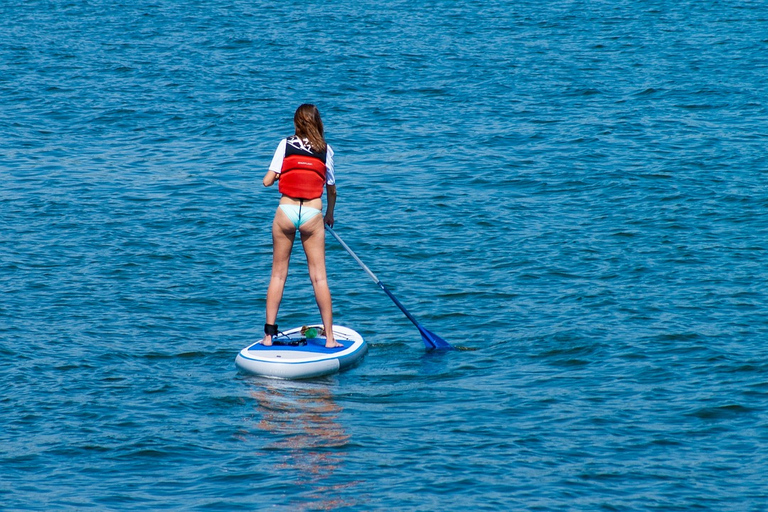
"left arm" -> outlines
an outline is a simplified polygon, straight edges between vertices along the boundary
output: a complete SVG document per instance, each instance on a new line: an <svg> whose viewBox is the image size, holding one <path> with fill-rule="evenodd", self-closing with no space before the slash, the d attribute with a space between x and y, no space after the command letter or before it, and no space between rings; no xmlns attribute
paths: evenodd
<svg viewBox="0 0 768 512"><path fill-rule="evenodd" d="M280 178L280 172L283 164L283 160L285 155L286 139L282 139L279 144L276 150L268 170L263 179L263 184L266 188L272 185Z"/></svg>
<svg viewBox="0 0 768 512"><path fill-rule="evenodd" d="M268 187L272 185L278 180L279 180L279 174L271 170L269 170L265 175L263 179L263 186Z"/></svg>

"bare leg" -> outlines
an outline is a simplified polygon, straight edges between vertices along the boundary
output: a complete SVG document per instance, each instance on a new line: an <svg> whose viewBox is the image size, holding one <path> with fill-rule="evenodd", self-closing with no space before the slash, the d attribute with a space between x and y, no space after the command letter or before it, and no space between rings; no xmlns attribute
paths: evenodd
<svg viewBox="0 0 768 512"><path fill-rule="evenodd" d="M266 306L266 324L275 324L287 277L292 246L295 238L295 227L282 210L278 208L274 218L272 231L273 243L273 258L271 278L267 293ZM272 346L272 335L265 335L262 344L266 346Z"/></svg>
<svg viewBox="0 0 768 512"><path fill-rule="evenodd" d="M333 332L332 311L332 301L327 279L325 261L325 232L322 215L318 215L300 227L301 240L306 254L309 272L316 300L324 327L326 338L326 348L342 347L342 345L335 341Z"/></svg>

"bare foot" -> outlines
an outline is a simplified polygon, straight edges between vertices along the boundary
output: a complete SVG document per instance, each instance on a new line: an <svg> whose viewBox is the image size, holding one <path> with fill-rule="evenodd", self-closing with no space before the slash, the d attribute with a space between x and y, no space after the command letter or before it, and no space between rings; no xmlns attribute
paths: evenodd
<svg viewBox="0 0 768 512"><path fill-rule="evenodd" d="M332 339L327 339L326 342L325 347L328 348L336 348L343 347L343 344L336 342L334 339L330 338Z"/></svg>
<svg viewBox="0 0 768 512"><path fill-rule="evenodd" d="M272 346L272 335L265 335L264 339L260 343L264 346Z"/></svg>

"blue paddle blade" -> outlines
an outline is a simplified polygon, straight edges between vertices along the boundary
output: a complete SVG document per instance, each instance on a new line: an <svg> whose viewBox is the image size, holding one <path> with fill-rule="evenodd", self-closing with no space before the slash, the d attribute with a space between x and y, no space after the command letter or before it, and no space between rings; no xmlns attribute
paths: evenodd
<svg viewBox="0 0 768 512"><path fill-rule="evenodd" d="M437 335L431 332L419 325L417 325L422 337L423 342L428 350L450 350L455 348L443 339Z"/></svg>
<svg viewBox="0 0 768 512"><path fill-rule="evenodd" d="M406 316L420 331L424 344L428 350L433 350L438 349L445 350L454 348L447 342L438 336L422 327L400 302L359 258L335 232L330 226L325 225L326 230L332 234L333 236L377 284L390 298Z"/></svg>

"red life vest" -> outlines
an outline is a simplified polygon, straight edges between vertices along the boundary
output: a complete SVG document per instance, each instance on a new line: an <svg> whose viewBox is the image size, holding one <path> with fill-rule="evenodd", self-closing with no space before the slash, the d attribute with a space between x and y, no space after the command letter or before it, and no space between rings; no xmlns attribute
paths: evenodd
<svg viewBox="0 0 768 512"><path fill-rule="evenodd" d="M323 188L326 182L326 158L327 152L314 152L304 144L297 136L286 139L285 151L278 188L280 193L296 199L313 199L321 197L323 193Z"/></svg>

